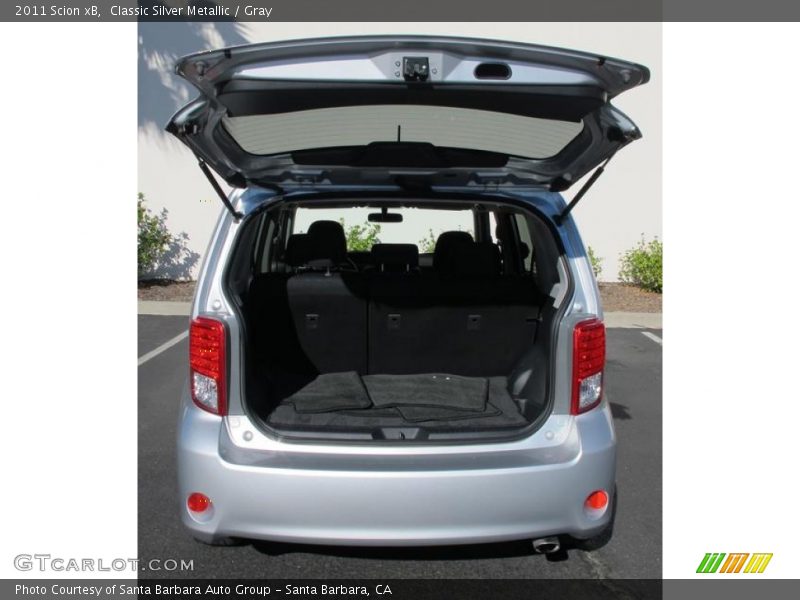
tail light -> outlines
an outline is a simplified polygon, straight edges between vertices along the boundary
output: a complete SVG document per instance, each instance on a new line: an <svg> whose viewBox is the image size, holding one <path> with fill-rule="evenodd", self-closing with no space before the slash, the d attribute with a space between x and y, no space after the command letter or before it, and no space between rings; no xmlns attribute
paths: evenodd
<svg viewBox="0 0 800 600"><path fill-rule="evenodd" d="M598 405L602 397L603 375L605 360L605 327L602 321L598 319L591 319L577 323L575 327L573 337L573 366L571 414L576 415L586 412Z"/></svg>
<svg viewBox="0 0 800 600"><path fill-rule="evenodd" d="M209 412L223 416L227 413L226 392L226 331L222 322L213 319L198 317L191 322L190 331L190 381L192 398L196 405Z"/></svg>

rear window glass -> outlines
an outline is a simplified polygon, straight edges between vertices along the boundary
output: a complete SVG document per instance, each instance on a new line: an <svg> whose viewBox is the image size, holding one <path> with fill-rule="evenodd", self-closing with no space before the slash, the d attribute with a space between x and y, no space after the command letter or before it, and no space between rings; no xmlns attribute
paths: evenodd
<svg viewBox="0 0 800 600"><path fill-rule="evenodd" d="M584 123L535 118L481 110L415 105L376 105L339 107L274 114L231 117L223 118L224 127L245 152L257 155L268 155L307 149L366 145L372 142L427 142L440 147L481 150L535 159L549 158L557 154L582 131Z"/></svg>
<svg viewBox="0 0 800 600"><path fill-rule="evenodd" d="M314 209L300 208L296 210L292 233L305 233L313 222L321 220L333 220L343 224L348 244L348 251L369 251L374 243L408 243L417 245L420 253L432 253L438 236L445 231L464 231L475 237L473 212L469 210L444 210L416 208L391 208L388 212L402 215L402 222L394 223L372 223L368 221L368 214L381 211L375 208L360 208Z"/></svg>

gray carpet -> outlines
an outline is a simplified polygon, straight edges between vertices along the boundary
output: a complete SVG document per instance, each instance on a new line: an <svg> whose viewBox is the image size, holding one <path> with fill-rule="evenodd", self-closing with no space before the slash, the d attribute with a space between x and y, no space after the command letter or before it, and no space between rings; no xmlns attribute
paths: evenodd
<svg viewBox="0 0 800 600"><path fill-rule="evenodd" d="M268 416L267 423L272 426L285 429L343 431L368 431L383 427L398 427L407 426L410 422L429 430L442 432L473 431L484 429L520 427L529 423L520 412L519 407L507 391L507 377L493 377L488 379L488 389L486 407L483 412L474 412L443 409L432 409L425 407L377 408L373 406L356 410L348 409L325 412L299 413L292 404L282 403ZM401 410L409 417L416 420L411 421L403 417ZM428 412L413 412L417 410Z"/></svg>
<svg viewBox="0 0 800 600"><path fill-rule="evenodd" d="M405 421L416 423L431 421L450 421L466 419L484 418L497 415L502 412L488 401L486 401L482 410L478 411L456 409L445 407L440 408L425 406L400 406L396 407L398 411Z"/></svg>
<svg viewBox="0 0 800 600"><path fill-rule="evenodd" d="M395 375L367 375L362 378L373 404L376 408L395 407L399 408L405 417L409 408L413 407L418 415L422 407L438 410L445 409L457 411L484 412L486 405L489 382L484 378L434 373L427 374Z"/></svg>
<svg viewBox="0 0 800 600"><path fill-rule="evenodd" d="M350 409L363 409L371 406L371 401L359 375L355 371L351 372L320 374L315 379L287 398L284 403L293 405L295 411L302 414L319 413Z"/></svg>

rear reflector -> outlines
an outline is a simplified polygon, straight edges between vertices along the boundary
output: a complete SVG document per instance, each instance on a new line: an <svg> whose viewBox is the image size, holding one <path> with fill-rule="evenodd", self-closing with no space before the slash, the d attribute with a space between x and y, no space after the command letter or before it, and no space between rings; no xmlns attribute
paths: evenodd
<svg viewBox="0 0 800 600"><path fill-rule="evenodd" d="M578 323L575 327L573 338L573 368L571 414L575 415L583 413L598 405L602 396L603 372L605 360L605 327L602 321L595 318Z"/></svg>
<svg viewBox="0 0 800 600"><path fill-rule="evenodd" d="M587 498L585 502L585 508L593 510L599 510L603 509L607 506L608 502L608 494L602 490L598 490L591 493Z"/></svg>
<svg viewBox="0 0 800 600"><path fill-rule="evenodd" d="M195 493L190 494L187 500L187 507L191 512L200 513L205 512L211 505L210 499L202 493L195 492Z"/></svg>
<svg viewBox="0 0 800 600"><path fill-rule="evenodd" d="M226 394L226 331L222 322L204 317L199 317L192 321L190 328L190 380L192 397L195 404L204 410L222 416L227 413Z"/></svg>

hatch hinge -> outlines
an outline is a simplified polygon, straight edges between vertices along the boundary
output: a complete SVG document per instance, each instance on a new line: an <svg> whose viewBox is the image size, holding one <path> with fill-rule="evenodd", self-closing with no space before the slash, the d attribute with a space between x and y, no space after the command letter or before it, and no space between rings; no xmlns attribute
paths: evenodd
<svg viewBox="0 0 800 600"><path fill-rule="evenodd" d="M554 219L557 225L562 225L566 218L578 203L602 174L610 161L615 154L611 154L592 174L586 182L580 189L562 212L556 215Z"/></svg>
<svg viewBox="0 0 800 600"><path fill-rule="evenodd" d="M228 211L233 215L234 219L238 220L242 218L243 214L235 209L222 189L204 160L198 157L198 164L201 170L204 174Z"/></svg>

